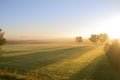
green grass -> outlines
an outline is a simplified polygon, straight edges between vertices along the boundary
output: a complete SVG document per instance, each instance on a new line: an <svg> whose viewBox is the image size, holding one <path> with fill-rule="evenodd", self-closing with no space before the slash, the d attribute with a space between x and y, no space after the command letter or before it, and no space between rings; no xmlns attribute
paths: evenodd
<svg viewBox="0 0 120 80"><path fill-rule="evenodd" d="M4 59L0 62L0 69L6 69L10 72L16 72L18 73L26 76L26 74L34 80L120 80L119 73L120 72L115 71L109 63L103 51L103 47L101 46L88 46L64 45L58 44L60 45L54 44L41 44L43 45L37 44L31 44L23 45L25 44L20 44L18 45L8 45L4 46L4 51L5 51L4 55Z"/></svg>
<svg viewBox="0 0 120 80"><path fill-rule="evenodd" d="M18 74L14 72L14 73L9 72L6 70L0 70L0 80L27 80L27 77L23 75Z"/></svg>
<svg viewBox="0 0 120 80"><path fill-rule="evenodd" d="M7 54L11 54L16 56L10 56L12 55L7 56L2 60L1 64L2 66L0 67L4 68L8 68L8 70L14 70L23 73L23 72L27 72L33 69L39 68L44 66L58 62L64 59L70 58L70 55L72 59L74 55L74 57L77 56L78 56L82 53L78 53L73 55L73 53L77 52L75 51L82 51L80 50L85 51L88 49L89 51L90 47L85 47L87 48L81 47L69 47L67 48L61 49L61 48L56 50L44 51L38 50L40 51L34 51L36 50L32 51L28 51L26 55L26 52L22 52L22 56L21 53L17 52L19 53L12 53L14 54L10 53L5 53ZM19 55L16 55L17 54Z"/></svg>

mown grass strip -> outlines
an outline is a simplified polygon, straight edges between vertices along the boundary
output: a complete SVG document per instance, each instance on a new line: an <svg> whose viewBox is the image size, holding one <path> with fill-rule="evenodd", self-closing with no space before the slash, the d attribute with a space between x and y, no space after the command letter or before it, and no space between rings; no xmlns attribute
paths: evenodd
<svg viewBox="0 0 120 80"><path fill-rule="evenodd" d="M83 52L85 54L76 57L74 58L68 58L60 62L53 64L48 65L39 69L33 70L35 71L31 71L33 72L33 76L37 77L36 80L38 79L39 80L39 79L44 80L66 80L70 79L71 76L81 70L91 62L98 57L103 54L103 52L102 47L97 47L99 48L95 48L90 50L86 50L86 52ZM77 52L72 53L73 55L78 53L82 53L82 51L81 52L75 51Z"/></svg>
<svg viewBox="0 0 120 80"><path fill-rule="evenodd" d="M77 47L67 48L56 50L51 51L35 52L27 54L16 56L5 57L0 63L1 67L0 65L0 68L8 68L8 70L16 71L16 70L21 73L24 73L29 71L30 70L43 67L44 66L45 66L56 63L62 61L66 59L74 58L82 54L88 50L91 50L91 47L83 46L79 46ZM78 52L77 54L75 53Z"/></svg>

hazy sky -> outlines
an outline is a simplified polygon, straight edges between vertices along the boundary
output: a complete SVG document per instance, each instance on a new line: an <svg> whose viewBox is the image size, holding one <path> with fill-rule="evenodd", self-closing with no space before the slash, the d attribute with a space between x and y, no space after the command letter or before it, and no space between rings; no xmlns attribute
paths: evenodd
<svg viewBox="0 0 120 80"><path fill-rule="evenodd" d="M79 35L81 36L88 37L91 35L89 34L98 33L108 33L111 38L115 38L120 36L120 28L119 30L120 24L120 0L0 0L0 28L1 28L6 32L5 37L9 39L42 39L63 38L67 37L66 38L74 37Z"/></svg>

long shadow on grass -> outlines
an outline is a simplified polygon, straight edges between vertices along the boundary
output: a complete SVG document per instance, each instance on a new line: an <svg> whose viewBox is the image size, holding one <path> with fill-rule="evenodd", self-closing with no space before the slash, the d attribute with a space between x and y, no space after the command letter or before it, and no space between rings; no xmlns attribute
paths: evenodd
<svg viewBox="0 0 120 80"><path fill-rule="evenodd" d="M97 58L93 61L87 66L77 73L72 76L71 79L72 80L120 80L120 73L115 70L111 65L107 59L108 58L104 55L101 56Z"/></svg>
<svg viewBox="0 0 120 80"><path fill-rule="evenodd" d="M21 55L17 56L5 57L0 63L0 68L8 68L8 70L14 71L16 70L20 73L24 73L30 70L42 67L47 65L52 64L65 59L68 59L77 57L81 55L86 51L90 50L92 48L85 46L81 47L75 47L64 49L50 51L38 52L33 53L33 52L29 54Z"/></svg>
<svg viewBox="0 0 120 80"><path fill-rule="evenodd" d="M16 50L14 51L4 51L4 54L6 54L13 53L11 54L22 52L28 52L28 50Z"/></svg>
<svg viewBox="0 0 120 80"><path fill-rule="evenodd" d="M28 49L24 50L20 50L8 51L4 51L4 54L8 54L13 53L11 54L18 53L27 52L39 50L40 49ZM41 49L42 50L47 50L57 48L61 48L59 47L53 47L55 48L51 47L53 48L49 48Z"/></svg>

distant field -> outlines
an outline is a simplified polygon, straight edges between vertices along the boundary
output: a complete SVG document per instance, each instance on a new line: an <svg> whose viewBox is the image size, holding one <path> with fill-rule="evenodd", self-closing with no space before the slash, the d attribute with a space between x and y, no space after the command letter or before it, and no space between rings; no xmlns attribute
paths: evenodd
<svg viewBox="0 0 120 80"><path fill-rule="evenodd" d="M34 80L120 80L119 73L113 69L111 65L109 63L103 51L103 47L101 46L96 46L98 47L93 46L89 46L81 45L83 46L76 45L64 44L18 44L14 45L8 45L4 46L4 58L0 63L0 69L6 69L6 67L8 71L13 71L13 72L17 71L19 73L24 75L24 74L28 73L36 79Z"/></svg>

